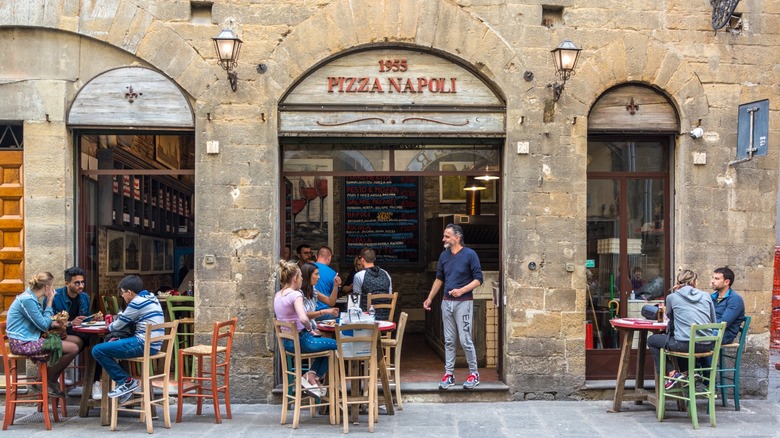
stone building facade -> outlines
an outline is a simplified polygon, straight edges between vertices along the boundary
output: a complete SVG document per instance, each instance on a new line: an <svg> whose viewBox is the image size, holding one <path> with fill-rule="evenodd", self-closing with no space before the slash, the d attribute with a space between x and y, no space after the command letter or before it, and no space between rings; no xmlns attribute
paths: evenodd
<svg viewBox="0 0 780 438"><path fill-rule="evenodd" d="M197 333L206 337L213 322L239 316L232 372L235 401L269 402L275 385L272 295L276 287L275 270L282 245L280 103L310 73L337 58L360 50L409 48L457 62L495 89L506 105L500 152L501 224L500 283L503 296L500 374L512 399L592 397L586 384L587 255L589 117L598 100L622 84L642 85L665 97L677 120L668 158L670 266L665 275L667 283L679 268L698 270L702 289L711 270L722 265L734 266L748 314L753 317L742 376L745 394L766 396L769 328L778 187L777 89L780 78L776 60L780 4L768 1L743 2L736 10L742 21L733 29L714 32L709 21L713 8L706 2L573 1L519 2L503 0L300 0L257 2L234 0L216 2L124 0L81 1L3 1L0 14L0 122L21 122L24 132L23 279L42 269L57 273L78 261L79 172L74 128L67 123L74 101L88 82L114 68L141 67L157 72L175 84L191 104L194 123L194 245ZM738 105L770 98L768 154L740 164L727 165L736 158ZM233 93L215 58L212 38L223 27L232 27L243 41L238 67L238 90ZM547 85L555 79L549 52L567 38L583 49L577 68L557 103ZM219 154L206 154L207 141L220 142ZM687 133L701 125L704 138L692 139ZM518 143L528 142L528 153L518 153Z"/></svg>

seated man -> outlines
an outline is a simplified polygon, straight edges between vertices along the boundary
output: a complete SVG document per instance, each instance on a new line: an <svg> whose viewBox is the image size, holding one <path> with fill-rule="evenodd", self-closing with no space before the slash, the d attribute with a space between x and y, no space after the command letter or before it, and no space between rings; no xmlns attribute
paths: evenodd
<svg viewBox="0 0 780 438"><path fill-rule="evenodd" d="M118 285L123 298L128 304L124 312L118 314L116 318L108 327L109 332L117 332L125 330L130 326L134 325L133 336L120 339L114 339L95 346L92 351L93 356L114 381L117 386L107 395L111 398L119 398L120 404L128 400L132 394L139 386L138 380L132 378L124 368L117 363L116 359L124 359L142 356L144 347L146 329L150 325L164 323L164 316L160 303L154 295L143 289L143 283L140 277L134 275L130 275L123 278ZM150 354L156 354L162 346L160 341L150 346ZM153 336L160 336L164 334L161 329Z"/></svg>
<svg viewBox="0 0 780 438"><path fill-rule="evenodd" d="M723 267L714 270L711 280L711 285L714 291L711 296L715 307L717 322L726 322L726 327L722 343L727 344L733 343L739 332L740 327L745 319L745 307L744 302L741 296L731 289L733 285L735 276L733 271L727 267Z"/></svg>
<svg viewBox="0 0 780 438"><path fill-rule="evenodd" d="M353 287L353 294L360 294L360 306L364 311L368 311L367 300L368 293L393 293L391 276L385 270L375 265L376 258L376 254L374 250L370 248L363 248L360 253L363 263L364 269L357 273L354 278ZM388 320L389 316L389 309L381 309L375 313L375 320Z"/></svg>

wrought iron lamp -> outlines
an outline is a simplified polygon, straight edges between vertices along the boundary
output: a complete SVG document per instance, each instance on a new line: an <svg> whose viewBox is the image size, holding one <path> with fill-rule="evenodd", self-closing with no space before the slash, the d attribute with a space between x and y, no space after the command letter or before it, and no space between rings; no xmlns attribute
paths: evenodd
<svg viewBox="0 0 780 438"><path fill-rule="evenodd" d="M238 38L232 30L228 29L223 29L217 36L213 38L220 66L226 70L232 91L237 91L237 73L233 70L237 65L242 40Z"/></svg>
<svg viewBox="0 0 780 438"><path fill-rule="evenodd" d="M571 41L566 39L555 49L551 51L555 65L556 71L556 75L561 82L556 82L548 85L553 91L553 100L558 102L564 89L566 81L574 74L579 54L581 50Z"/></svg>

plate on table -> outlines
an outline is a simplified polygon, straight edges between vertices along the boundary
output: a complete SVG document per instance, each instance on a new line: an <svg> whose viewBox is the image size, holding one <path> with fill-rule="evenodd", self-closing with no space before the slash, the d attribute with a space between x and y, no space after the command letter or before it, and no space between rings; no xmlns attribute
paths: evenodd
<svg viewBox="0 0 780 438"><path fill-rule="evenodd" d="M385 328L391 327L395 324L393 322L387 321L378 321L378 326L380 329Z"/></svg>
<svg viewBox="0 0 780 438"><path fill-rule="evenodd" d="M320 325L330 327L332 328L336 326L337 325L337 321L335 320L328 320L320 322L317 324Z"/></svg>
<svg viewBox="0 0 780 438"><path fill-rule="evenodd" d="M103 327L106 325L105 321L90 321L82 324L82 326L91 327Z"/></svg>

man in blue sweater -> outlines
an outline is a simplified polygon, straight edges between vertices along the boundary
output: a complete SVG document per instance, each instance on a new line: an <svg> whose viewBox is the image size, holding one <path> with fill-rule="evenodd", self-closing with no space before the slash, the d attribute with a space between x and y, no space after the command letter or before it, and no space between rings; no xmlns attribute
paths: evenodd
<svg viewBox="0 0 780 438"><path fill-rule="evenodd" d="M454 372L456 352L456 334L464 351L469 368L470 374L463 385L463 389L474 389L479 383L479 377L476 354L472 338L473 308L473 290L481 285L484 281L479 259L475 251L464 246L463 231L459 225L449 224L445 228L443 235L444 250L438 259L436 278L426 299L423 304L425 310L430 312L432 300L443 286L444 293L441 305L444 334L445 360L445 374L439 385L439 389L447 389L454 384Z"/></svg>
<svg viewBox="0 0 780 438"><path fill-rule="evenodd" d="M714 270L711 279L711 285L715 293L711 295L714 305L717 318L717 322L726 322L726 327L722 342L724 345L734 342L739 332L739 328L745 319L745 307L744 302L741 296L731 289L734 283L735 275L733 271L727 267L723 267Z"/></svg>

